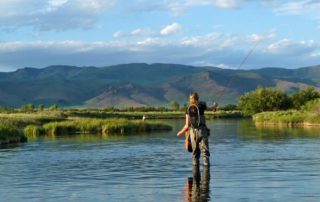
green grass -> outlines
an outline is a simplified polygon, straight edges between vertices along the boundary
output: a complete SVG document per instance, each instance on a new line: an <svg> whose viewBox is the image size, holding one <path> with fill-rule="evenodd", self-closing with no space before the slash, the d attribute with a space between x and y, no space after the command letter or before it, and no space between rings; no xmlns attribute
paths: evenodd
<svg viewBox="0 0 320 202"><path fill-rule="evenodd" d="M35 125L39 125L45 123L47 123L53 121L57 121L64 120L65 118L62 112L55 112L47 111L49 112L44 112L24 113L0 113L0 122L4 125L21 128L23 128L28 125L32 124Z"/></svg>
<svg viewBox="0 0 320 202"><path fill-rule="evenodd" d="M14 143L23 142L27 140L25 136L16 129L16 128L8 126L1 124L0 125L0 146L1 144L5 144Z"/></svg>
<svg viewBox="0 0 320 202"><path fill-rule="evenodd" d="M320 125L320 114L318 113L309 112L303 111L294 111L290 110L292 111L284 111L268 112L264 112L256 114L253 117L254 122L260 124L278 124L280 125L285 124L290 126L299 125Z"/></svg>
<svg viewBox="0 0 320 202"><path fill-rule="evenodd" d="M74 120L58 122L52 122L45 124L42 126L35 126L33 125L26 127L25 131L26 135L31 137L44 134L49 135L74 134L79 133L101 134L105 135L112 134L120 134L124 135L129 134L140 132L148 132L155 131L172 130L171 126L169 126L158 121L142 121L138 120L116 119L82 119L78 120Z"/></svg>
<svg viewBox="0 0 320 202"><path fill-rule="evenodd" d="M36 125L28 125L28 126L24 128L24 134L25 134L27 138L35 138L41 135L44 135L45 133L45 131L43 127Z"/></svg>
<svg viewBox="0 0 320 202"><path fill-rule="evenodd" d="M98 118L117 118L138 119L142 119L143 115L147 116L147 119L184 119L185 117L185 112L178 111L152 112L108 112L101 110L79 110L75 111L64 111L65 114L71 117L73 116L77 117ZM215 112L205 112L207 120L208 119L225 118L242 118L245 116L239 111L219 111Z"/></svg>

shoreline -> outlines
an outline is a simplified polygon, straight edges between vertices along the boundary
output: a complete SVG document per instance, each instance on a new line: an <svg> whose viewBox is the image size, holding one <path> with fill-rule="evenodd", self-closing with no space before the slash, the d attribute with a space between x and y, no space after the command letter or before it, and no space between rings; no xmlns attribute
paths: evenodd
<svg viewBox="0 0 320 202"><path fill-rule="evenodd" d="M268 122L255 122L255 125L258 126L273 126L284 127L301 128L317 128L319 127L320 129L320 122L319 124L315 123L310 123L306 122L302 123L284 123Z"/></svg>

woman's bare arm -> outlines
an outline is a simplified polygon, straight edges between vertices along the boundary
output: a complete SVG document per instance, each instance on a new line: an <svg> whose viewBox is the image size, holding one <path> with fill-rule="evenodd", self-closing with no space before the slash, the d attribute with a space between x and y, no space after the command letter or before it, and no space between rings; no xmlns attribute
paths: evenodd
<svg viewBox="0 0 320 202"><path fill-rule="evenodd" d="M177 136L180 136L184 134L182 133L184 133L188 130L189 126L189 117L190 116L186 115L186 122L184 126L177 134Z"/></svg>

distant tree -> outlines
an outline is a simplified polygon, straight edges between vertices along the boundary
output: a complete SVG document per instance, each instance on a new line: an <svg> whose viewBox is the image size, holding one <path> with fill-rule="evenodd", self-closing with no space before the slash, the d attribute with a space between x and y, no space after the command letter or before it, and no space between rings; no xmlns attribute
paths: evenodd
<svg viewBox="0 0 320 202"><path fill-rule="evenodd" d="M178 102L174 100L175 101L172 101L170 105L172 110L178 111L180 107L179 103Z"/></svg>
<svg viewBox="0 0 320 202"><path fill-rule="evenodd" d="M51 105L49 109L52 111L56 111L58 109L58 105L57 104L53 104L52 107Z"/></svg>
<svg viewBox="0 0 320 202"><path fill-rule="evenodd" d="M38 106L38 110L41 111L43 111L45 107L43 104L39 104Z"/></svg>
<svg viewBox="0 0 320 202"><path fill-rule="evenodd" d="M309 101L304 105L299 108L305 111L309 111L315 113L320 114L320 98L316 99Z"/></svg>
<svg viewBox="0 0 320 202"><path fill-rule="evenodd" d="M115 107L113 106L109 106L104 109L104 110L108 112L114 112L115 111Z"/></svg>
<svg viewBox="0 0 320 202"><path fill-rule="evenodd" d="M293 108L298 109L299 109L309 101L314 100L318 98L320 98L320 96L319 92L316 92L313 87L308 87L308 88L300 90L299 92L292 94L290 98L291 98L293 106Z"/></svg>
<svg viewBox="0 0 320 202"><path fill-rule="evenodd" d="M20 110L21 108L21 111L26 112L33 112L34 110L34 105L30 103L31 104L28 104L21 106Z"/></svg>
<svg viewBox="0 0 320 202"><path fill-rule="evenodd" d="M221 110L228 111L237 110L238 108L238 106L234 104L229 104L225 105L221 107L218 108Z"/></svg>
<svg viewBox="0 0 320 202"><path fill-rule="evenodd" d="M9 112L13 112L15 110L13 108L6 106L0 106L0 112L5 112L5 113Z"/></svg>
<svg viewBox="0 0 320 202"><path fill-rule="evenodd" d="M277 89L271 88L267 88L259 87L254 91L246 93L238 98L239 101L238 105L239 109L243 111L246 114L250 115L261 112L268 111L284 110L289 109L292 105L290 98L283 92Z"/></svg>
<svg viewBox="0 0 320 202"><path fill-rule="evenodd" d="M187 104L184 104L180 109L180 111L185 112L186 112L188 107Z"/></svg>

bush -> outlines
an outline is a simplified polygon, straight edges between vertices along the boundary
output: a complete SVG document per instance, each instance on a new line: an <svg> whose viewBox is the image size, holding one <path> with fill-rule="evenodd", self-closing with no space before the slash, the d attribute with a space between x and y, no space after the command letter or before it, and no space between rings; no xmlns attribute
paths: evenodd
<svg viewBox="0 0 320 202"><path fill-rule="evenodd" d="M311 112L320 114L320 99L316 99L314 100L308 101L305 105L301 106L301 109L305 111L309 111Z"/></svg>
<svg viewBox="0 0 320 202"><path fill-rule="evenodd" d="M238 106L233 104L229 104L225 105L221 107L219 107L219 110L229 111L233 111L238 110Z"/></svg>
<svg viewBox="0 0 320 202"><path fill-rule="evenodd" d="M239 100L238 106L240 110L242 110L245 114L250 115L261 112L267 111L271 111L284 110L289 109L292 105L291 101L287 95L283 92L277 89L269 88L265 88L259 87L254 91L246 93L238 98Z"/></svg>
<svg viewBox="0 0 320 202"><path fill-rule="evenodd" d="M290 98L291 98L293 106L293 108L298 109L299 109L309 101L311 101L320 98L320 94L319 93L315 91L313 87L309 87L307 88L299 91L299 92L292 94Z"/></svg>

